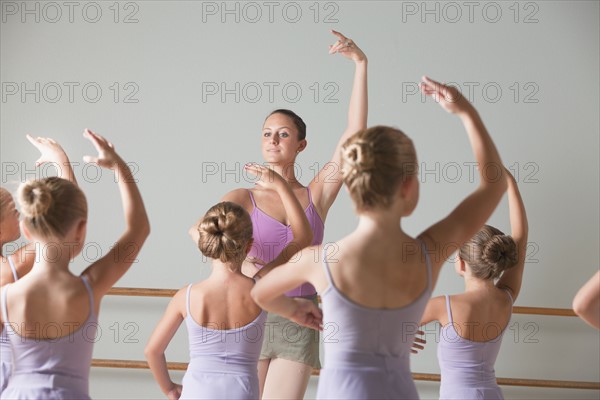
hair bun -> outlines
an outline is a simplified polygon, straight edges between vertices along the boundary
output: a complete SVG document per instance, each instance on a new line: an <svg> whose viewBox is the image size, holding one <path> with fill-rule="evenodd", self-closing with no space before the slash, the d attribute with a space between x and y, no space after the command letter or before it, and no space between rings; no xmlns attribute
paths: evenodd
<svg viewBox="0 0 600 400"><path fill-rule="evenodd" d="M20 203L22 207L21 213L27 218L38 218L43 216L47 213L51 206L53 201L52 193L45 180L32 180L22 185L20 189Z"/></svg>
<svg viewBox="0 0 600 400"><path fill-rule="evenodd" d="M363 141L357 141L351 144L350 144L343 149L342 154L346 166L342 172L344 178L355 175L358 173L363 173L374 169L375 165L373 150L371 145Z"/></svg>
<svg viewBox="0 0 600 400"><path fill-rule="evenodd" d="M246 245L252 238L252 222L248 213L240 206L234 203L226 202L222 202L212 207L208 211L200 223L198 230L200 234L198 245L202 253L206 256L215 259L219 259L224 262L235 261L241 262L246 256Z"/></svg>
<svg viewBox="0 0 600 400"><path fill-rule="evenodd" d="M484 244L482 254L482 261L491 266L493 266L497 273L499 273L514 266L517 262L517 249L514 241L509 235L494 235Z"/></svg>

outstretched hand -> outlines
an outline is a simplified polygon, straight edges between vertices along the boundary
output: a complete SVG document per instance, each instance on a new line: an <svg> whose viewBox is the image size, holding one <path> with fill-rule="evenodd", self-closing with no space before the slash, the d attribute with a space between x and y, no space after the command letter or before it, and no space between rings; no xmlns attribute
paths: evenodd
<svg viewBox="0 0 600 400"><path fill-rule="evenodd" d="M313 329L322 331L323 315L321 309L310 300L301 298L295 298L293 299L296 304L296 308L294 313L290 319L300 325L308 327Z"/></svg>
<svg viewBox="0 0 600 400"><path fill-rule="evenodd" d="M466 98L464 98L457 88L446 85L436 81L424 75L420 84L420 89L425 95L430 96L444 109L449 112L455 114L461 114L467 112L473 108Z"/></svg>
<svg viewBox="0 0 600 400"><path fill-rule="evenodd" d="M30 135L26 135L26 137L29 141L32 144L39 150L41 154L39 158L35 162L36 167L44 164L49 162L52 163L58 163L60 167L64 167L59 163L64 162L68 162L66 154L61 146L54 140L50 138L40 137L33 137Z"/></svg>
<svg viewBox="0 0 600 400"><path fill-rule="evenodd" d="M264 189L271 190L277 190L281 184L286 184L285 180L274 170L264 166L255 163L245 164L245 170L257 176L258 180L254 183L258 186Z"/></svg>
<svg viewBox="0 0 600 400"><path fill-rule="evenodd" d="M366 56L362 50L350 39L345 36L341 33L333 30L330 32L335 35L338 39L334 44L329 46L329 54L333 54L338 53L351 60L358 62L366 60Z"/></svg>
<svg viewBox="0 0 600 400"><path fill-rule="evenodd" d="M84 132L83 136L91 141L98 153L98 157L84 156L84 161L90 163L94 163L101 167L113 170L120 159L115 150L113 144L104 138L104 137L93 132L87 129Z"/></svg>

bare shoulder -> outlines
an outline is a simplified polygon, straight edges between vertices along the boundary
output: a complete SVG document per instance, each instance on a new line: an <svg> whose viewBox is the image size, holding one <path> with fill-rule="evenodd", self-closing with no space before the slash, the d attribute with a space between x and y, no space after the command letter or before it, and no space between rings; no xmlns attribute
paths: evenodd
<svg viewBox="0 0 600 400"><path fill-rule="evenodd" d="M235 189L225 194L221 199L221 201L227 201L235 203L243 207L247 210L252 209L252 202L249 193L250 189L240 188L239 189Z"/></svg>

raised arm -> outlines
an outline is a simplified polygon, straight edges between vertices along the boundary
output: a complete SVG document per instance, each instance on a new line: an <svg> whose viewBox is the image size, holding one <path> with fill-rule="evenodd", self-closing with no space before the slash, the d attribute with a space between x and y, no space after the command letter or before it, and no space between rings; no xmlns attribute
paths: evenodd
<svg viewBox="0 0 600 400"><path fill-rule="evenodd" d="M89 139L98 151L98 157L85 156L84 161L96 163L101 167L114 170L121 195L126 227L124 232L117 242L106 255L88 267L83 273L88 276L95 293L101 297L125 274L136 258L150 232L149 222L142 199L134 178L128 166L115 151L113 145L101 136L86 129L84 136Z"/></svg>
<svg viewBox="0 0 600 400"><path fill-rule="evenodd" d="M573 301L573 308L576 314L591 326L600 329L600 271L598 271L578 292Z"/></svg>
<svg viewBox="0 0 600 400"><path fill-rule="evenodd" d="M27 140L40 151L40 155L34 164L38 167L48 163L54 164L57 170L59 177L68 180L77 185L77 183L70 160L62 147L54 140L50 138L40 137L34 137L26 135ZM22 277L28 273L32 268L36 258L35 243L29 243L14 251L10 258L14 262L18 277Z"/></svg>
<svg viewBox="0 0 600 400"><path fill-rule="evenodd" d="M338 32L331 31L338 39L334 45L330 46L329 53L333 54L338 53L351 60L355 63L355 71L351 96L349 105L347 126L338 143L331 159L319 172L310 184L311 193L320 215L325 218L342 185L341 162L340 150L344 142L351 136L358 131L367 127L368 104L367 75L367 57L354 42Z"/></svg>
<svg viewBox="0 0 600 400"><path fill-rule="evenodd" d="M182 312L185 308L185 295L187 287L178 291L169 304L163 316L157 325L146 345L144 353L151 371L162 391L170 400L178 399L181 393L182 386L174 383L170 378L165 355L165 351L184 319Z"/></svg>
<svg viewBox="0 0 600 400"><path fill-rule="evenodd" d="M528 233L528 222L525 207L515 179L509 171L505 170L506 178L508 185L508 198L510 215L511 235L517 246L517 264L513 267L505 271L497 283L497 287L510 290L514 302L519 294L521 286L526 256Z"/></svg>
<svg viewBox="0 0 600 400"><path fill-rule="evenodd" d="M475 108L454 88L441 84L424 76L420 87L424 94L431 96L447 111L458 115L461 119L467 132L479 169L480 180L479 187L462 201L448 216L423 232L420 236L426 243L429 250L432 254L433 284L435 284L441 267L444 263L449 248L459 249L463 243L474 235L488 219L494 211L507 187L504 169L500 157L492 140Z"/></svg>
<svg viewBox="0 0 600 400"><path fill-rule="evenodd" d="M322 312L311 300L295 297L288 297L283 294L306 282L311 282L320 292L327 283L321 265L320 257L315 257L315 254L322 254L322 246L314 246L301 252L293 263L287 263L277 268L258 281L251 293L257 304L267 311L275 313L302 325L315 329L320 329L322 322Z"/></svg>
<svg viewBox="0 0 600 400"><path fill-rule="evenodd" d="M247 171L256 174L259 178L256 184L268 190L275 190L281 198L284 208L289 219L293 237L292 241L281 251L279 255L256 273L255 277L260 278L275 268L289 261L293 255L311 244L313 239L313 232L300 203L287 183L278 173L271 169L257 164L249 164L245 166Z"/></svg>

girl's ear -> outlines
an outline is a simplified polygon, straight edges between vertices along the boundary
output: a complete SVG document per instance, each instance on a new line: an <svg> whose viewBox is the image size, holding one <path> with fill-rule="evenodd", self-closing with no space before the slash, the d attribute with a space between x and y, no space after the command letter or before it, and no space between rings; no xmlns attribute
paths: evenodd
<svg viewBox="0 0 600 400"><path fill-rule="evenodd" d="M87 219L82 219L78 224L76 232L76 241L79 242L83 241L85 239L87 226Z"/></svg>
<svg viewBox="0 0 600 400"><path fill-rule="evenodd" d="M297 149L297 153L299 153L303 151L306 147L307 145L307 141L308 140L304 139L303 140L299 142L299 147Z"/></svg>

